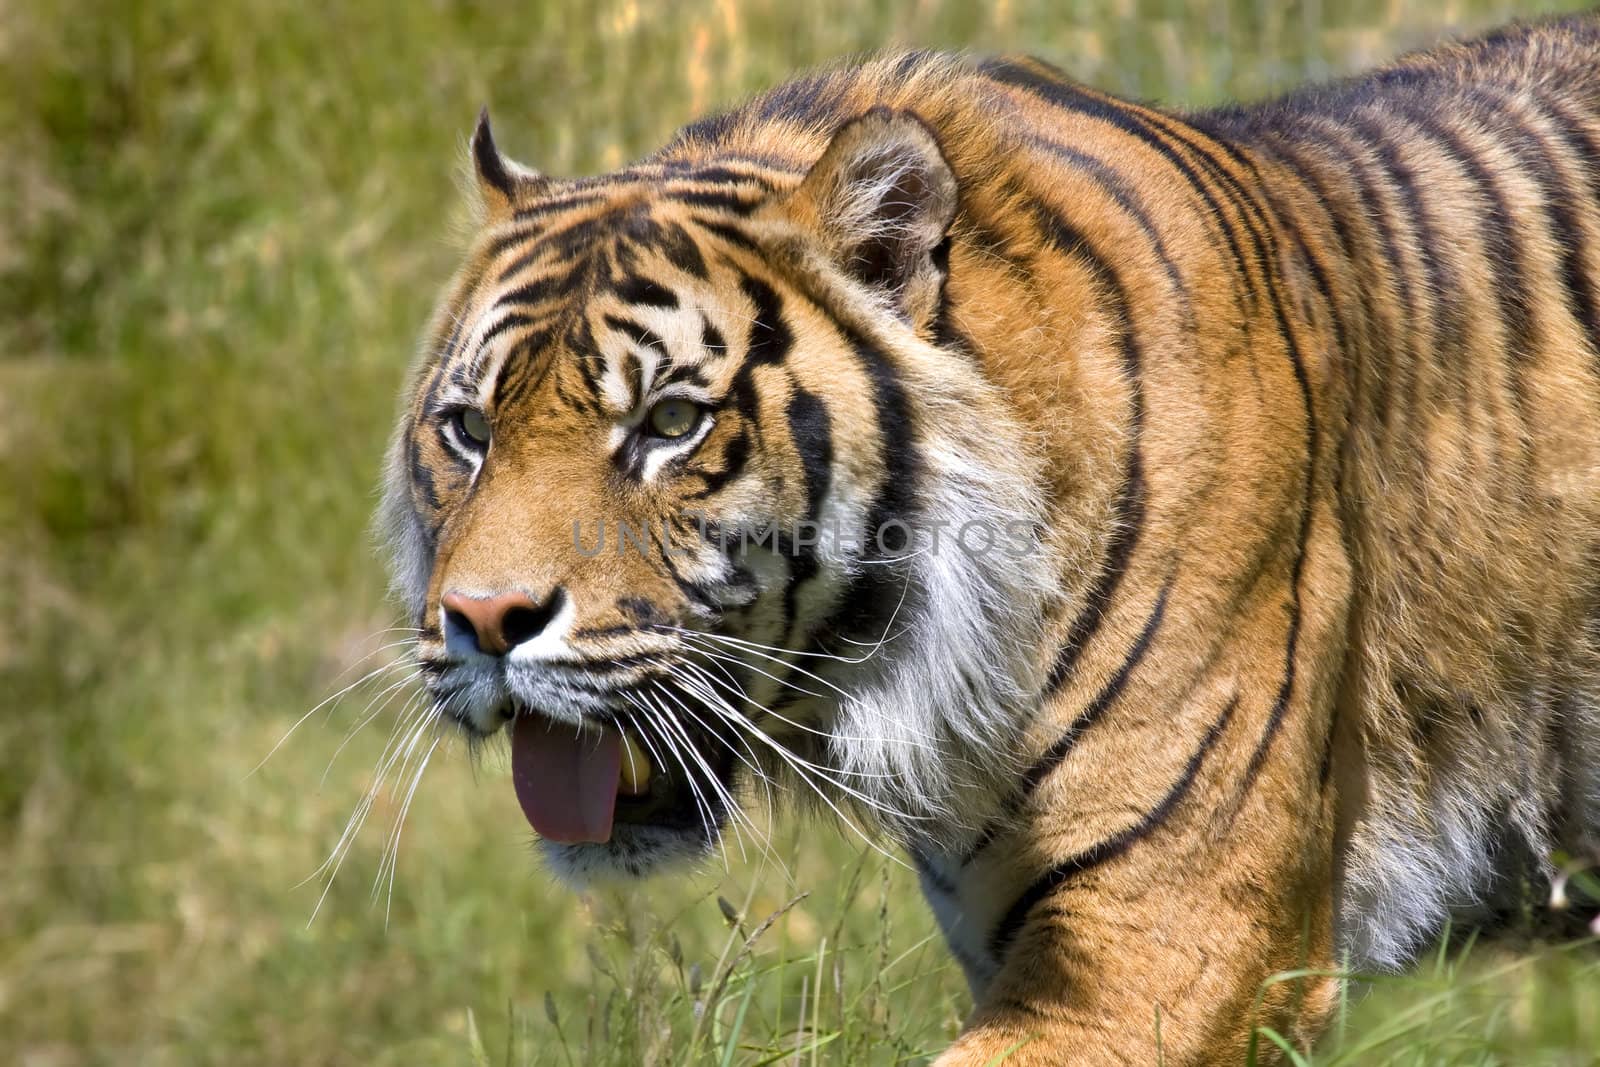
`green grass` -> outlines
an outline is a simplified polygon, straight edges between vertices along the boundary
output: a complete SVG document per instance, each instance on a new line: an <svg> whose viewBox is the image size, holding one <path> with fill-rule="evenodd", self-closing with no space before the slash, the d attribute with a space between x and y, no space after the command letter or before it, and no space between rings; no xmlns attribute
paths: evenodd
<svg viewBox="0 0 1600 1067"><path fill-rule="evenodd" d="M363 790L392 720L392 705L325 769L372 690L314 718L257 773L249 773L290 725L380 644L391 617L366 531L387 423L418 331L454 257L462 144L479 104L490 102L503 147L556 175L607 169L658 144L681 122L819 61L890 43L1035 50L1109 89L1190 102L1259 95L1307 76L1355 68L1452 26L1478 28L1519 12L1503 2L1234 3L1205 11L1176 3L808 4L745 0L703 5L418 3L382 14L375 4L26 2L0 7L0 659L0 1062L38 1064L767 1063L914 1063L957 1031L967 997L906 872L833 830L781 822L774 836L789 873L737 852L694 879L580 900L554 887L534 861L500 761L474 771L457 749L435 757L407 822L391 897L369 895L398 798L386 789L314 922L318 869ZM1600 978L1594 952L1547 950L1529 957L1472 957L1372 988L1319 1063L1596 1063Z"/></svg>

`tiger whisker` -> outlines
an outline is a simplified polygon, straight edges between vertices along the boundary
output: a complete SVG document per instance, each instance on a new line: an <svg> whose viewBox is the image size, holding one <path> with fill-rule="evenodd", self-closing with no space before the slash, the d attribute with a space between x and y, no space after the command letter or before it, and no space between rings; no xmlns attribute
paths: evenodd
<svg viewBox="0 0 1600 1067"><path fill-rule="evenodd" d="M395 739L393 733L379 759L379 765L374 774L373 780L363 794L347 822L339 840L327 860L299 884L303 884L319 876L353 844L353 834L359 831L358 820L362 822L381 786L385 755ZM426 693L415 693L403 706L397 721L408 721L425 706Z"/></svg>
<svg viewBox="0 0 1600 1067"><path fill-rule="evenodd" d="M829 652L792 649L765 644L714 632L696 630L677 626L663 625L661 629L688 637L703 638L745 649L760 650L788 657L818 659L852 665L866 662L871 656L851 657Z"/></svg>
<svg viewBox="0 0 1600 1067"><path fill-rule="evenodd" d="M726 653L712 650L691 642L685 641L695 651L708 658L736 664L777 683L781 687L814 699L823 700L828 699L825 695L773 674L767 670L746 660L731 656ZM781 660L776 660L782 665L789 666Z"/></svg>
<svg viewBox="0 0 1600 1067"><path fill-rule="evenodd" d="M806 768L816 770L815 766L795 755L734 712L724 717L750 730L771 747L795 772L811 790L835 815L846 826L869 847L897 865L908 867L905 862L882 847L844 812L811 777ZM848 787L843 787L818 770L819 775L846 792L854 794ZM873 807L870 798L860 797L861 802Z"/></svg>
<svg viewBox="0 0 1600 1067"><path fill-rule="evenodd" d="M899 811L839 780L831 769L822 767L792 752L731 707L721 695L712 690L699 687L692 681L684 679L690 690L708 700L708 708L725 720L735 724L748 731L769 747L804 779L825 803L849 824L849 821L811 776L815 775L869 809L902 821L915 821L929 818Z"/></svg>
<svg viewBox="0 0 1600 1067"><path fill-rule="evenodd" d="M766 796L768 810L772 808L772 778L758 765L754 752L742 738L735 735L735 739L745 748L748 758L741 754L719 733L711 728L701 717L669 690L664 687L658 690L659 695L669 699L705 730L724 744L747 767L761 784ZM730 812L735 818L743 821L762 848L764 858L774 861L788 881L793 882L792 874L782 860L772 850L770 841L719 783L717 785Z"/></svg>
<svg viewBox="0 0 1600 1067"><path fill-rule="evenodd" d="M296 720L253 768L241 780L247 780L260 770L305 722L323 708L338 701L353 690L387 671L406 666L406 660L402 658L380 665L336 692L320 701Z"/></svg>
<svg viewBox="0 0 1600 1067"><path fill-rule="evenodd" d="M397 726L379 759L379 763L371 783L358 802L328 858L299 884L303 885L326 874L326 882L308 921L308 927L313 923L336 880L343 863L374 805L375 800L403 746L397 741L410 734L412 722L425 723L439 706L425 701L417 702L415 697L398 718L404 727Z"/></svg>
<svg viewBox="0 0 1600 1067"><path fill-rule="evenodd" d="M362 730L381 715L399 694L403 693L406 686L415 682L420 676L420 672L414 672L392 683L371 699L360 714L357 721L349 728L332 754L319 780L319 788L325 784L338 757ZM381 697L383 702L377 703Z"/></svg>
<svg viewBox="0 0 1600 1067"><path fill-rule="evenodd" d="M742 755L729 744L730 750L752 773L760 781L765 785L771 785L771 779L755 761L755 754L742 739L738 738L748 756ZM717 734L668 688L663 686L656 689L659 695L670 700L681 710L696 720L701 726L726 744L726 739Z"/></svg>
<svg viewBox="0 0 1600 1067"><path fill-rule="evenodd" d="M685 783L689 786L692 797L701 816L702 825L708 836L715 836L721 851L722 835L720 829L716 827L701 789L679 751L675 739L668 733L664 731L658 735L669 753L683 772ZM632 694L625 694L625 699L642 711L650 711L649 707ZM727 860L724 853L723 860L726 869Z"/></svg>
<svg viewBox="0 0 1600 1067"><path fill-rule="evenodd" d="M396 819L390 846L388 850L389 859L388 866L389 873L387 894L385 908L385 929L387 929L392 911L392 898L397 872L401 835L412 800L422 780L431 757L443 738L443 734L436 734L432 743L421 759Z"/></svg>
<svg viewBox="0 0 1600 1067"><path fill-rule="evenodd" d="M677 739L699 767L707 783L721 801L725 811L733 814L739 811L731 796L711 769L674 713L662 704L647 697L647 701L660 717L659 721L663 729L675 731ZM742 833L737 820L732 823L742 862L747 860ZM719 847L722 847L721 827L718 828Z"/></svg>
<svg viewBox="0 0 1600 1067"><path fill-rule="evenodd" d="M884 739L864 738L840 734L818 728L791 718L764 706L750 697L741 685L716 661L705 665L716 668L739 698L766 715L799 731L834 741L846 742L859 741L880 741ZM893 739L899 743L936 750L936 743L931 740L909 739ZM717 655L714 660L734 663L762 674L755 666L734 658ZM869 775L864 772L847 772L862 777L892 777L888 774ZM680 661L683 667L701 667L691 661ZM714 655L703 650L693 649L697 653L709 656Z"/></svg>
<svg viewBox="0 0 1600 1067"><path fill-rule="evenodd" d="M413 723L404 733L405 741L398 751L399 762L393 774L396 785L406 780L415 752L430 729L437 731L440 705L435 704L413 718ZM390 855L397 846L400 832L409 802L409 792L403 801L387 836L372 890L372 900L376 900L386 872L397 859L397 855ZM382 775L388 779L387 769Z"/></svg>
<svg viewBox="0 0 1600 1067"><path fill-rule="evenodd" d="M395 771L394 780L397 786L407 780L413 758L429 728L437 723L437 716L427 715L418 718L414 726L407 731L405 744L400 761ZM390 849L399 830L400 816L398 810L386 837L371 898L376 901L388 865Z"/></svg>
<svg viewBox="0 0 1600 1067"><path fill-rule="evenodd" d="M732 707L724 695L715 691L701 674L698 678L699 684L686 679L685 683L698 695L714 700L720 707L713 709L723 718L731 718L758 735L768 744L781 746L790 758L800 761L807 768L828 782L844 790L854 793L852 788L836 776L843 775L855 778L874 779L893 779L893 774L878 772L862 772L824 766L807 759L782 743ZM738 696L745 703L760 712L772 714L781 719L776 713L771 713L758 702L740 692ZM871 799L862 797L864 801Z"/></svg>

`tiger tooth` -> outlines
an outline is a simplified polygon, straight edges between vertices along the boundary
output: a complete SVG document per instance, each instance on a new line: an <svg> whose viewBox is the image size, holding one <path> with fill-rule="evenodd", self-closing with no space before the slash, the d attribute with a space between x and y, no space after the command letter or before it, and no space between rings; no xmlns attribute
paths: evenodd
<svg viewBox="0 0 1600 1067"><path fill-rule="evenodd" d="M630 733L624 731L621 735L622 739L622 754L619 773L619 792L628 795L640 795L647 792L653 769L648 758Z"/></svg>

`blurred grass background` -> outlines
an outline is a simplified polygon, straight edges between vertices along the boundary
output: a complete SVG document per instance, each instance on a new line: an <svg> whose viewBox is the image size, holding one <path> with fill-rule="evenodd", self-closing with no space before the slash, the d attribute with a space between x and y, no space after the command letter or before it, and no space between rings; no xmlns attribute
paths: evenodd
<svg viewBox="0 0 1600 1067"><path fill-rule="evenodd" d="M85 1064L769 1063L914 1062L954 1034L967 1000L907 874L831 828L779 828L788 873L735 855L697 880L578 900L537 871L501 762L473 771L458 748L434 760L408 819L390 905L369 895L396 798L386 791L315 921L316 871L366 786L391 719L372 724L323 772L373 691L362 691L301 731L258 773L248 774L296 718L338 687L345 668L384 661L382 630L394 621L365 530L394 398L435 291L450 271L463 217L456 185L471 119L488 101L502 146L523 161L562 176L610 168L651 149L689 118L843 54L894 44L1037 51L1105 89L1188 103L1262 95L1308 77L1352 70L1451 30L1474 30L1534 9L1490 0L1147 2L846 3L727 0L717 3L413 3L16 0L0 7L0 877L0 1063ZM1600 972L1592 952L1549 949L1528 958L1477 955L1379 985L1354 1007L1319 1062L1600 1063ZM741 951L761 922L799 893L808 894Z"/></svg>

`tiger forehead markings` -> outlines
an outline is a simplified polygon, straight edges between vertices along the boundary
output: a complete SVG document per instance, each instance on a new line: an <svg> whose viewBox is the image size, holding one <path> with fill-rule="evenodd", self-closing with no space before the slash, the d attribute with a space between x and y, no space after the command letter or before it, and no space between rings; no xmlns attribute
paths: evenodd
<svg viewBox="0 0 1600 1067"><path fill-rule="evenodd" d="M502 156L482 119L472 141L483 225L432 323L391 451L383 516L436 712L476 738L508 732L515 792L555 872L569 881L640 876L704 855L748 822L746 804L806 797L907 850L977 1003L944 1064L1154 1061L1181 1063L1239 1063L1256 1024L1312 1042L1337 999L1333 979L1261 984L1282 969L1399 966L1457 922L1513 913L1518 887L1548 881L1553 851L1594 854L1600 835L1600 301L1600 19L1585 16L1506 30L1263 104L1183 115L1098 94L1034 59L902 54L811 75L687 128L653 157L600 179L551 180Z"/></svg>

